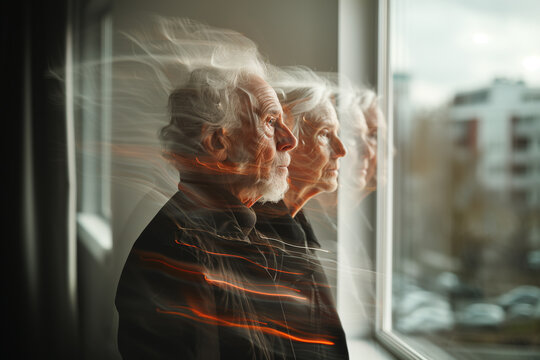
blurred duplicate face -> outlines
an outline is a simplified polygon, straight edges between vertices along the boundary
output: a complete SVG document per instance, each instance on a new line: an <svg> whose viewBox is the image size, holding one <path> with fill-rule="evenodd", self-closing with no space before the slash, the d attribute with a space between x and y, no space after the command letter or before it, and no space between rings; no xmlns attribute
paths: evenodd
<svg viewBox="0 0 540 360"><path fill-rule="evenodd" d="M366 187L373 191L377 185L376 172L377 174L377 151L379 128L385 129L385 122L382 112L377 106L373 106L363 113L359 109L356 113L356 118L358 122L359 130L358 139L359 137L359 154L360 160L357 174L360 179L364 177L362 188Z"/></svg>
<svg viewBox="0 0 540 360"><path fill-rule="evenodd" d="M232 154L232 158L236 158L238 162L243 164L243 173L247 175L246 186L253 187L257 195L268 201L277 201L281 199L288 187L288 167L290 163L290 156L288 152L296 146L297 140L284 123L282 108L272 87L260 77L252 76L242 85L243 99L241 112L242 128L235 130L231 139L237 143L232 146L237 152Z"/></svg>
<svg viewBox="0 0 540 360"><path fill-rule="evenodd" d="M339 159L346 154L345 148L338 136L339 125L335 109L329 101L311 113L311 116L304 116L301 121L300 127L299 144L291 153L291 164L289 167L289 176L297 191L330 192L335 191L338 185ZM289 118L286 123L290 124L293 120Z"/></svg>
<svg viewBox="0 0 540 360"><path fill-rule="evenodd" d="M369 128L364 113L358 108L353 111L353 118L355 122L356 132L355 137L355 141L357 153L355 177L356 177L354 182L360 191L367 187L368 182L372 179L376 171L376 130L375 133L375 138L373 138Z"/></svg>

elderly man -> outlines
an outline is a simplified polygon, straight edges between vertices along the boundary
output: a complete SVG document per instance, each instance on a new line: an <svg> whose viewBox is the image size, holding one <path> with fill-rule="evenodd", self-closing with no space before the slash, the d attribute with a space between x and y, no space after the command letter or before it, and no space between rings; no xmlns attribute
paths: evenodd
<svg viewBox="0 0 540 360"><path fill-rule="evenodd" d="M290 158L287 152L296 146L296 139L283 123L281 106L274 91L263 79L264 71L223 69L207 67L191 71L189 82L171 93L169 100L170 123L160 132L167 156L180 172L179 190L163 207L140 235L132 249L124 267L117 291L116 304L119 314L118 346L123 358L166 359L285 359L291 357L291 342L330 342L313 334L297 333L287 326L281 306L282 302L301 302L306 300L294 290L278 285L275 280L281 271L272 244L254 230L256 216L250 208L258 199L279 200L287 188L287 177Z"/></svg>

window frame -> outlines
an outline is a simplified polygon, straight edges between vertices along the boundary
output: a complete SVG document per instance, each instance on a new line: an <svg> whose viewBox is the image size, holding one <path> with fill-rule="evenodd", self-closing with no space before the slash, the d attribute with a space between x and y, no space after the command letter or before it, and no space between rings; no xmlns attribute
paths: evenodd
<svg viewBox="0 0 540 360"><path fill-rule="evenodd" d="M393 176L394 162L393 158L394 146L393 91L392 70L390 61L392 40L390 28L392 0L378 0L378 20L377 89L381 99L380 103L381 109L387 121L386 133L384 135L388 141L378 142L377 153L378 164L377 177L386 179L385 184L379 184L376 195L376 282L376 302L374 334L376 339L389 351L399 359L414 360L429 360L433 358L444 360L455 359L446 352L427 340L409 338L393 331L392 319L393 240ZM419 351L419 347L429 351L429 357Z"/></svg>

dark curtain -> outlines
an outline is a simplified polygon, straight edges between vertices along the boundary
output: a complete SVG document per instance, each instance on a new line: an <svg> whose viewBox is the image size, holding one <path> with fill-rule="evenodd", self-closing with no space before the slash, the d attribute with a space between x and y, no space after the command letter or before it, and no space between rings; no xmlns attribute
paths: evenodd
<svg viewBox="0 0 540 360"><path fill-rule="evenodd" d="M69 294L68 277L68 190L71 185L68 180L64 83L48 75L50 69L62 69L65 64L68 0L42 1L6 1L1 5L2 29L2 63L4 103L8 116L4 117L3 152L6 185L4 191L5 229L2 254L4 269L3 309L6 313L4 327L2 353L11 354L16 358L28 358L35 356L58 359L78 359L76 305L75 298Z"/></svg>

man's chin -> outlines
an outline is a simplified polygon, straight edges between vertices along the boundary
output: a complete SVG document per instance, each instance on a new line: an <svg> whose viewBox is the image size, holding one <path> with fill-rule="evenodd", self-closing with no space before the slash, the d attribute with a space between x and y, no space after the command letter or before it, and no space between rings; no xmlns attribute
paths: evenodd
<svg viewBox="0 0 540 360"><path fill-rule="evenodd" d="M265 202L277 202L281 200L288 189L287 177L280 176L277 180L275 177L266 181L262 184L262 191L263 195L260 201Z"/></svg>

